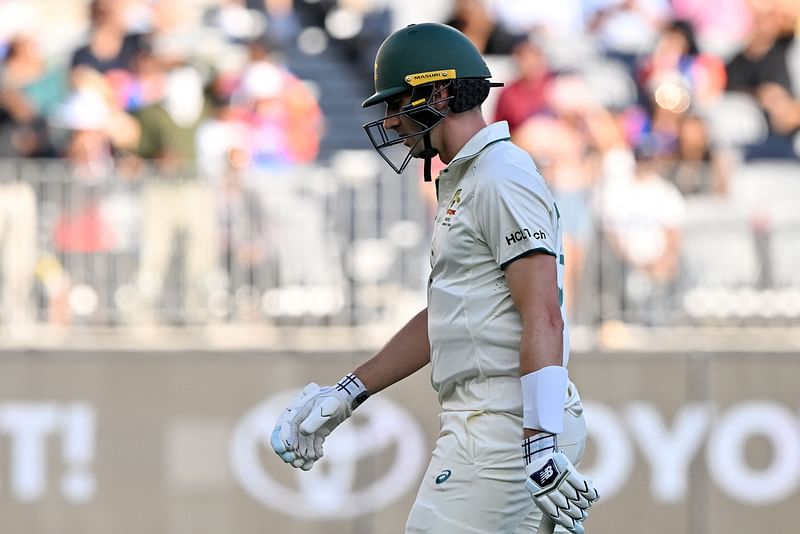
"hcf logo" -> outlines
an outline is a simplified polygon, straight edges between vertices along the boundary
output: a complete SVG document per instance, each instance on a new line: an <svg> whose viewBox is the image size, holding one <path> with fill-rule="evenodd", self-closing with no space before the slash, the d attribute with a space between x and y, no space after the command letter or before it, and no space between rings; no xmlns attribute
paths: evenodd
<svg viewBox="0 0 800 534"><path fill-rule="evenodd" d="M305 519L346 519L370 513L387 506L416 487L427 456L425 439L419 426L409 413L385 398L373 397L326 439L323 457L311 471L305 472L282 463L272 452L270 445L270 435L278 415L295 395L296 391L278 393L253 408L241 419L233 435L230 450L230 462L235 478L250 496L264 505L282 513ZM391 465L386 469L376 470L379 474L364 485L356 487L357 471L372 456L392 452ZM268 456L275 459L269 470L263 459L266 451Z"/></svg>

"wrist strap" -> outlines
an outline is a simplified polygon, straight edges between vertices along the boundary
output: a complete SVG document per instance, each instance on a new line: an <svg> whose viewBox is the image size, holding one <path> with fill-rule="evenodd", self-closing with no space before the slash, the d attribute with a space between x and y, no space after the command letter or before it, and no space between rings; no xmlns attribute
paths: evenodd
<svg viewBox="0 0 800 534"><path fill-rule="evenodd" d="M338 391L344 392L348 397L351 410L353 410L363 403L370 395L361 380L353 373L349 373L339 380L334 388Z"/></svg>
<svg viewBox="0 0 800 534"><path fill-rule="evenodd" d="M541 433L536 435L525 438L522 444L524 461L526 466L533 462L537 458L547 455L557 450L557 435L548 433Z"/></svg>
<svg viewBox="0 0 800 534"><path fill-rule="evenodd" d="M558 434L563 431L564 409L568 383L568 375L566 367L553 365L545 367L521 377L523 399L523 427L531 429L542 430L549 433Z"/></svg>

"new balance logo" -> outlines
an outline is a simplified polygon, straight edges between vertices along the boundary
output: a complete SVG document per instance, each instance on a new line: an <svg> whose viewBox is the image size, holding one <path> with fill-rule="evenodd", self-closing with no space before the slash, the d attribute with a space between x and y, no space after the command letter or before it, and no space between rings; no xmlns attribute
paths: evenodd
<svg viewBox="0 0 800 534"><path fill-rule="evenodd" d="M552 466L548 465L547 465L544 470L540 471L539 475L540 477L540 484L543 485L547 480L548 479L553 476L554 472Z"/></svg>
<svg viewBox="0 0 800 534"><path fill-rule="evenodd" d="M531 474L531 478L541 487L543 488L553 483L558 474L558 471L552 459L549 459L541 469Z"/></svg>

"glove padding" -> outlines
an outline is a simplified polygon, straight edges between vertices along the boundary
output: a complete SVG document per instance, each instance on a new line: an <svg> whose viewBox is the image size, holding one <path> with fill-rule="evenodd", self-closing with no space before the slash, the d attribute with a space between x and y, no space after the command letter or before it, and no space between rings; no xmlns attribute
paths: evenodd
<svg viewBox="0 0 800 534"><path fill-rule="evenodd" d="M592 481L577 471L570 460L563 453L553 450L533 459L526 467L527 479L526 486L538 508L553 521L575 534L584 534L583 524L593 503L598 500L599 496Z"/></svg>
<svg viewBox="0 0 800 534"><path fill-rule="evenodd" d="M354 409L364 401L369 395L361 381L352 373L339 380L335 386L321 388L313 383L307 385L300 394L280 416L273 431L271 441L274 450L286 463L306 471L311 469L316 461L323 457L323 442L333 429L349 417Z"/></svg>
<svg viewBox="0 0 800 534"><path fill-rule="evenodd" d="M271 444L275 452L285 462L290 464L294 467L308 471L313 466L314 460L302 457L298 452L299 448L299 427L301 420L297 416L299 411L304 405L307 397L312 396L319 392L321 388L315 383L308 383L281 414L277 420L271 436Z"/></svg>

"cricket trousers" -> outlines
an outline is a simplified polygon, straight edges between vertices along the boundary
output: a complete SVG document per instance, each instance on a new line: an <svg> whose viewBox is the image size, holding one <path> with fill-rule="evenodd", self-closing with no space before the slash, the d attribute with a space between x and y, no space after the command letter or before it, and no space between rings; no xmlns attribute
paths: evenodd
<svg viewBox="0 0 800 534"><path fill-rule="evenodd" d="M526 477L521 446L523 437L522 417L504 412L469 411L446 411L439 415L440 431L430 463L426 471L406 525L406 534L536 534L542 516L525 486ZM584 453L587 435L582 406L576 387L570 383L565 404L564 432L558 435L558 446L577 467ZM568 532L559 526L554 532Z"/></svg>

